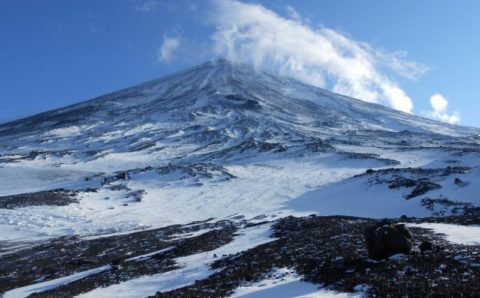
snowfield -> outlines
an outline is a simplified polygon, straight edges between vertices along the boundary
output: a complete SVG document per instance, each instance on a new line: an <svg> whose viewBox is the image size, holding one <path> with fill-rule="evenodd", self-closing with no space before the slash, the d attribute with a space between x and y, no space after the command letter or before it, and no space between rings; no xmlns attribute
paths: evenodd
<svg viewBox="0 0 480 298"><path fill-rule="evenodd" d="M207 178L184 177L184 173L163 176L156 173L145 173L134 175L127 181L120 183L131 190L113 190L103 187L94 192L82 192L78 193L79 203L66 206L39 206L10 210L0 208L0 240L23 241L26 233L30 239L68 235L86 235L121 232L141 228L150 228L183 223L210 218L226 218L237 213L251 218L260 215L274 216L319 214L324 215L347 215L380 218L405 215L419 217L429 216L432 212L421 206L418 199L405 200L404 196L410 189L390 190L387 185L368 185L368 177L351 178L370 169L387 168L375 160L350 160L331 154L319 154L315 157L296 157L278 160L253 158L240 163L224 164L225 169L237 178L226 181L213 181ZM41 169L28 172L24 164L21 168L10 167L1 169L5 173L14 169L15 177L6 176L5 185L12 185L3 194L20 193L59 188L80 189L87 187L98 187L101 179L84 180L89 174L83 170ZM442 189L430 191L429 195L436 198L444 197L476 204L480 203L477 194L480 190L480 184L476 183L480 175L479 169L475 168L470 173L457 176L471 183L463 187L455 186L453 177L441 178ZM436 152L429 154L423 152L417 156L416 164L408 163L410 167L427 167L440 161L435 160ZM145 190L142 201L133 203L128 193L137 190ZM399 160L408 159L399 152L396 156ZM117 164L116 169L125 168ZM404 167L402 163L394 167Z"/></svg>
<svg viewBox="0 0 480 298"><path fill-rule="evenodd" d="M447 240L451 242L460 244L469 245L480 245L480 226L465 226L449 224L433 223L424 223L420 224L407 224L410 226L415 227L419 227L428 229L432 230L436 233L444 235Z"/></svg>
<svg viewBox="0 0 480 298"><path fill-rule="evenodd" d="M273 272L271 274L271 278L248 286L240 286L231 297L234 298L263 298L274 297L285 298L289 297L302 298L360 298L365 296L361 293L352 294L348 293L338 293L320 288L310 283L302 281L300 276L297 276L288 269L286 268L278 268Z"/></svg>

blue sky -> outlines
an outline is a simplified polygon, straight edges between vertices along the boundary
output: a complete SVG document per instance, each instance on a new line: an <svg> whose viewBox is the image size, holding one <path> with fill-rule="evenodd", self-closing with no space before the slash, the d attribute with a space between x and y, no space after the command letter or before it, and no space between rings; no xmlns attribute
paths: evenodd
<svg viewBox="0 0 480 298"><path fill-rule="evenodd" d="M87 0L79 1L49 0L0 1L0 122L7 121L88 99L171 73L216 57L226 57L276 71L334 91L395 107L399 109L441 120L480 127L480 120L478 116L480 87L478 83L480 54L480 1L413 0L395 1L374 0L362 1L333 0L327 1L307 0L285 1L182 0L178 1L158 0Z"/></svg>

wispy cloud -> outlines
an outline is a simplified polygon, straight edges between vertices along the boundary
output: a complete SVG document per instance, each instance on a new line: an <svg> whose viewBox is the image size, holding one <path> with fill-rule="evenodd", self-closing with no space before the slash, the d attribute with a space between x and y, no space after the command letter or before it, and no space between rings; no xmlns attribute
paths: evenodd
<svg viewBox="0 0 480 298"><path fill-rule="evenodd" d="M163 43L158 50L158 61L168 63L176 56L181 56L193 63L199 63L198 59L207 59L213 56L226 58L235 61L252 64L259 69L268 69L335 92L370 102L385 104L404 112L413 113L414 106L413 101L400 86L397 79L401 77L415 81L428 71L428 67L408 59L406 51L390 52L361 41L356 40L346 34L324 26L314 27L291 6L285 6L287 17L283 17L259 4L246 3L236 0L210 0L213 5L213 9L207 18L214 27L214 32L211 37L211 45L177 37L164 37ZM457 123L461 120L458 112L448 113L448 100L438 92L429 99L433 110L427 112L423 111L422 115L433 119L450 123ZM151 0L144 3L140 10L157 10L159 1ZM189 10L198 10L197 5Z"/></svg>
<svg viewBox="0 0 480 298"><path fill-rule="evenodd" d="M430 102L432 110L428 112L423 112L424 115L433 119L453 124L460 122L460 116L458 111L454 111L451 115L447 111L449 103L448 101L442 94L436 93L430 97Z"/></svg>
<svg viewBox="0 0 480 298"><path fill-rule="evenodd" d="M155 0L147 0L135 6L135 11L145 13L152 13L157 11L158 7L158 2Z"/></svg>
<svg viewBox="0 0 480 298"><path fill-rule="evenodd" d="M390 53L380 49L376 49L367 43L357 41L346 35L327 27L313 28L301 20L301 16L291 7L287 9L291 18L285 18L258 4L243 3L235 0L213 0L215 11L212 15L216 30L212 38L216 54L224 56L232 60L251 63L260 68L273 68L280 73L294 77L302 81L367 101L388 104L396 109L411 113L413 109L413 104L411 99L392 78L393 74L414 80L427 71L426 67L407 59L405 51Z"/></svg>
<svg viewBox="0 0 480 298"><path fill-rule="evenodd" d="M195 11L199 6L194 2L193 3L189 2L184 2L187 0L178 0L174 1L166 0L137 0L135 7L134 5L134 10L139 13L149 14L154 15L158 13L171 13L178 10L184 11L185 6L191 11Z"/></svg>
<svg viewBox="0 0 480 298"><path fill-rule="evenodd" d="M288 5L287 4L286 9L287 13L290 19L292 19L296 21L301 21L301 17L300 15L292 6Z"/></svg>
<svg viewBox="0 0 480 298"><path fill-rule="evenodd" d="M97 28L98 27L92 24L89 24L88 26L88 30L90 34L94 35L99 33L99 29Z"/></svg>
<svg viewBox="0 0 480 298"><path fill-rule="evenodd" d="M164 37L163 43L159 49L158 52L158 61L161 62L170 62L173 56L174 52L175 51L179 48L180 44L180 39L177 37Z"/></svg>

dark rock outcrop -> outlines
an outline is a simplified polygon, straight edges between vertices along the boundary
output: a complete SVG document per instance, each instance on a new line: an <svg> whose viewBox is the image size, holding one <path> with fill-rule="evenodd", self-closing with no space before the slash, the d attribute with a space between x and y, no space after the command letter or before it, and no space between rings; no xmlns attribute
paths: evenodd
<svg viewBox="0 0 480 298"><path fill-rule="evenodd" d="M78 200L76 198L76 192L74 191L62 189L57 189L55 190L43 191L32 193L19 194L0 197L0 209L14 209L27 207L32 206L66 206L73 203L78 203Z"/></svg>
<svg viewBox="0 0 480 298"><path fill-rule="evenodd" d="M370 226L365 229L364 235L369 257L378 260L387 258L390 256L401 253L404 254L408 254L412 250L413 244L413 237L410 231L406 227L405 225L399 224L394 224L388 221L382 221L374 226Z"/></svg>

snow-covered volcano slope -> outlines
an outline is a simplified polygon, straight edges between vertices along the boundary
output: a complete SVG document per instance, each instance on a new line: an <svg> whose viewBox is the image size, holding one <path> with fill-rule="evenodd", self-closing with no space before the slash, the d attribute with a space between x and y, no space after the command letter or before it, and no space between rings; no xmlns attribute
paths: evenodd
<svg viewBox="0 0 480 298"><path fill-rule="evenodd" d="M478 204L477 196L480 185L475 183L479 175L480 130L441 123L336 94L270 73L255 71L253 67L220 60L203 64L180 73L71 106L0 125L0 196L7 196L8 202L23 200L17 205L0 201L0 240L20 240L30 237L49 237L68 234L93 234L123 231L144 227L155 227L210 218L224 218L234 216L283 215L301 212L318 212L322 214L349 214L375 217L408 215L423 216L431 215L433 211L422 205L422 199L431 193L436 195L430 199L446 198ZM50 197L10 197L17 194L54 190L59 188L74 192L74 204L60 204ZM413 177L411 172L378 171L360 177L367 169L393 168L456 168L444 176L428 172ZM425 186L409 183L391 188L397 179L423 179L440 186L408 200L404 198L414 190ZM463 184L454 184L454 178L462 179Z"/></svg>
<svg viewBox="0 0 480 298"><path fill-rule="evenodd" d="M158 148L162 143L202 145L210 145L216 141L232 145L247 140L295 142L316 138L338 137L351 131L376 130L395 132L407 130L412 132L453 136L466 136L477 134L479 130L445 124L403 113L381 106L334 94L293 80L263 72L257 72L251 66L235 64L220 60L201 65L175 75L107 95L75 105L1 125L0 136L2 150L6 152L32 149L41 150L77 151L90 153L94 150L139 151L149 146Z"/></svg>

